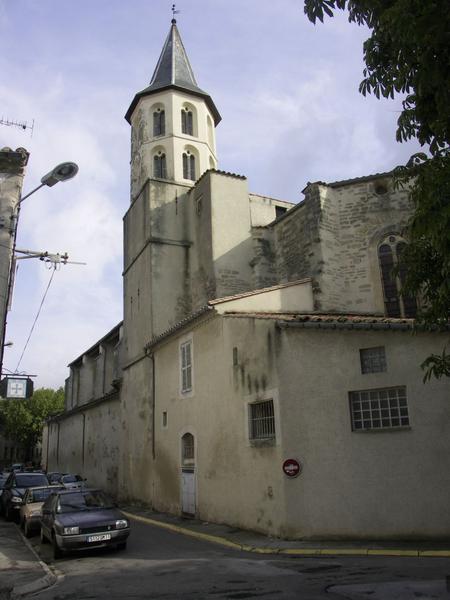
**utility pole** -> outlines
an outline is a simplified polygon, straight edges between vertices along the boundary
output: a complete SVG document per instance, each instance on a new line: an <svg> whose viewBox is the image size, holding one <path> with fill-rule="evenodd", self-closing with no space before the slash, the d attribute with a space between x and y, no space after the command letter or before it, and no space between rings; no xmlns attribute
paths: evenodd
<svg viewBox="0 0 450 600"><path fill-rule="evenodd" d="M10 147L0 148L0 340L1 344L0 351L0 365L3 365L3 358L6 322L6 318L10 296L11 280L11 265L13 260L15 240L17 225L17 218L22 192L22 185L29 154L24 148L17 148L14 152Z"/></svg>

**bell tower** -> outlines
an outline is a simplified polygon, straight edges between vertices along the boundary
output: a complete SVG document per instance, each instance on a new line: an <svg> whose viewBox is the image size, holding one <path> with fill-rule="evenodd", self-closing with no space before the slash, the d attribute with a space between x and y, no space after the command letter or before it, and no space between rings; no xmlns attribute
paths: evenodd
<svg viewBox="0 0 450 600"><path fill-rule="evenodd" d="M206 170L217 167L217 161L215 139L215 127L222 119L211 97L198 86L179 33L175 19L172 19L170 30L148 87L136 94L125 116L132 128L131 139L131 198L135 197L147 179L163 180L191 186Z"/></svg>

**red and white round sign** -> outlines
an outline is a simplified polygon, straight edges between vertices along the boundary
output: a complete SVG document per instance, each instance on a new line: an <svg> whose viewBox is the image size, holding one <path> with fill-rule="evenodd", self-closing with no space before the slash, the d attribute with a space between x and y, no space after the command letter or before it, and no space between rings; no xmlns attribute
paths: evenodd
<svg viewBox="0 0 450 600"><path fill-rule="evenodd" d="M292 478L296 477L300 474L302 470L302 466L300 462L294 459L289 459L285 460L282 467L284 472L288 477Z"/></svg>

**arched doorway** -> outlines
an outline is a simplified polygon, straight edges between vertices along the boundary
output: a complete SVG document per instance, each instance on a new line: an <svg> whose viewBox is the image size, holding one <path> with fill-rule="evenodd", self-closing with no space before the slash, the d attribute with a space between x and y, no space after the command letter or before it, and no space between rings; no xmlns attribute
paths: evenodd
<svg viewBox="0 0 450 600"><path fill-rule="evenodd" d="M181 510L184 515L194 516L196 511L195 467L195 441L194 436L190 433L185 433L181 439Z"/></svg>

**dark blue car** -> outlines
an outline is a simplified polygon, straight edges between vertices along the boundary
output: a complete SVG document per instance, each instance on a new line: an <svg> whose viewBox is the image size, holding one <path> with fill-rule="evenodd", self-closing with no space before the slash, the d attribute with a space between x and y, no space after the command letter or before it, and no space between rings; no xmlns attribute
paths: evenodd
<svg viewBox="0 0 450 600"><path fill-rule="evenodd" d="M130 531L130 525L128 520L118 509L107 495L99 489L79 489L60 491L52 495L43 503L41 518L41 543L51 542L53 546L54 558L60 558L65 552L110 546L114 546L118 549L125 549Z"/></svg>

